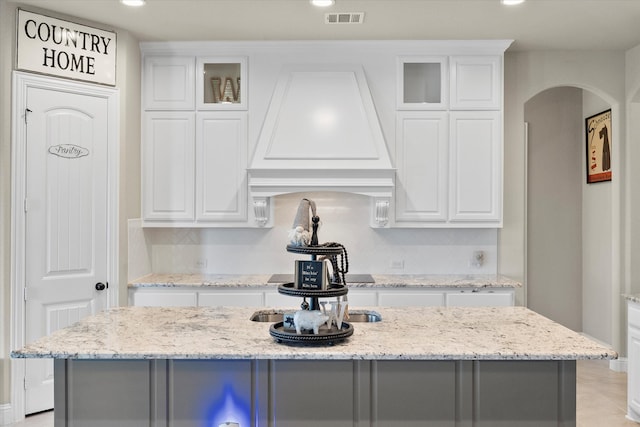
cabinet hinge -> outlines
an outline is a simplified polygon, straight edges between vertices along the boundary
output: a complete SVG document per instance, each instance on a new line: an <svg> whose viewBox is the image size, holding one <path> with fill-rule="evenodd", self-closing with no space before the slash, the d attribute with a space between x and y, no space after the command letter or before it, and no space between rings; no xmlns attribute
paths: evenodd
<svg viewBox="0 0 640 427"><path fill-rule="evenodd" d="M24 301L27 301L27 289L26 285L23 289L23 297Z"/></svg>
<svg viewBox="0 0 640 427"><path fill-rule="evenodd" d="M26 197L23 202L23 204L24 212L27 213L28 209L28 200Z"/></svg>
<svg viewBox="0 0 640 427"><path fill-rule="evenodd" d="M27 389L27 382L26 378L27 377L23 378L23 387L26 392Z"/></svg>

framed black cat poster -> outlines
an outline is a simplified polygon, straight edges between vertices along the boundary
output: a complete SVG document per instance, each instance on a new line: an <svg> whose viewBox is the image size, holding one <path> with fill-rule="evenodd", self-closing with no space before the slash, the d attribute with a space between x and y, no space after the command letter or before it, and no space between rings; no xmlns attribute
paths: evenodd
<svg viewBox="0 0 640 427"><path fill-rule="evenodd" d="M611 164L612 133L611 124L611 110L609 109L589 117L585 119L586 133L587 179L587 183L591 183L607 181L611 181L612 177Z"/></svg>

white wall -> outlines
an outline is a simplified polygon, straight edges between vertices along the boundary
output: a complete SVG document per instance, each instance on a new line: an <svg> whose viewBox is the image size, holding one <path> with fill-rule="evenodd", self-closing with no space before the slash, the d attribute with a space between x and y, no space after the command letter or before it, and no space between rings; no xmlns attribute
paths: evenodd
<svg viewBox="0 0 640 427"><path fill-rule="evenodd" d="M128 235L127 219L140 217L141 205L140 200L141 182L140 159L141 135L141 60L138 45L138 41L126 32L118 32L118 87L120 91L120 133L119 156L119 254L118 267L119 277L115 278L119 284L119 305L126 305L127 299L127 293L126 289L128 269Z"/></svg>
<svg viewBox="0 0 640 427"><path fill-rule="evenodd" d="M543 91L525 104L525 119L529 124L528 163L528 263L527 269L528 307L572 329L583 332L606 343L612 343L613 320L612 269L612 182L586 184L584 118L609 108L608 104L588 91L575 88L562 87ZM612 143L618 140L618 133L612 136ZM620 179L619 173L614 179Z"/></svg>
<svg viewBox="0 0 640 427"><path fill-rule="evenodd" d="M100 27L97 23L53 13L46 10L22 5L18 2L0 0L0 425L3 417L12 420L10 368L12 363L9 357L11 330L11 222L10 218L11 204L11 79L15 55L15 9L20 6L32 11L71 20L79 23ZM119 181L120 185L119 216L120 253L119 257L120 285L124 290L120 292L120 300L126 302L126 287L127 255L126 251L127 219L139 216L140 162L139 158L140 136L140 58L138 41L126 32L113 29L117 32L118 46L116 85L120 92L120 148L120 172ZM5 411L3 416L3 402L8 402L4 407ZM117 286L118 278L113 278Z"/></svg>
<svg viewBox="0 0 640 427"><path fill-rule="evenodd" d="M368 224L370 200L364 196L340 193L304 193L279 196L275 198L275 223L273 229L150 229L140 232L139 225L132 223L130 230L130 264L148 265L152 272L242 274L293 273L293 261L302 256L286 252L287 233L292 228L299 202L305 196L316 202L321 224L318 234L320 242L336 241L346 245L349 257L349 271L353 273L410 274L495 274L497 269L497 233L495 229L474 229L470 230L448 229L372 229ZM479 268L470 266L473 251L485 251L485 263ZM404 269L392 268L392 262L402 262ZM130 278L146 272L142 269L134 271Z"/></svg>
<svg viewBox="0 0 640 427"><path fill-rule="evenodd" d="M498 232L499 260L499 272L523 281L526 274L525 232L526 228L525 199L525 181L524 106L527 101L540 92L553 87L572 86L588 90L612 106L613 128L625 129L625 52L601 51L547 51L543 52L520 52L508 53L505 57L505 146L504 229ZM611 182L611 228L612 244L610 254L612 261L610 282L612 331L610 344L617 350L624 350L625 332L621 319L622 291L627 286L623 283L624 259L624 241L625 227L622 195L626 193L623 179ZM613 153L613 165L622 178L626 175L624 165L619 162L625 152L625 135L621 134Z"/></svg>
<svg viewBox="0 0 640 427"><path fill-rule="evenodd" d="M606 343L612 343L613 306L612 283L612 219L613 214L612 205L612 181L589 184L586 183L586 168L582 168L582 233L583 243L582 278L583 332ZM583 103L583 118L588 117L608 109L609 105L597 96L584 90ZM616 144L622 132L611 129L610 142ZM620 180L622 176L619 169L612 171L612 179ZM581 146L584 152L586 141L585 131L583 125L582 139L585 143Z"/></svg>
<svg viewBox="0 0 640 427"><path fill-rule="evenodd" d="M626 139L627 143L625 154L621 160L626 166L625 182L627 183L623 195L623 211L625 215L624 230L624 255L623 260L625 266L622 283L622 291L627 294L640 294L640 243L640 193L639 189L640 179L640 152L640 45L627 51L625 56L626 64L625 80L627 115ZM622 306L617 321L626 326L627 318L626 302L622 302Z"/></svg>
<svg viewBox="0 0 640 427"><path fill-rule="evenodd" d="M10 133L11 111L11 73L15 42L14 33L14 7L6 1L0 1L0 201L0 323L3 327L0 327L0 404L9 401L10 392L10 361L8 357L10 336L9 332L10 318L10 287L11 255L10 246L11 240L10 225L11 167L11 137ZM2 410L0 406L0 422L2 417Z"/></svg>
<svg viewBox="0 0 640 427"><path fill-rule="evenodd" d="M582 331L582 185L585 155L582 135L582 89L564 87L546 90L529 100L525 106L525 120L528 124L528 141L527 262L527 306L575 331Z"/></svg>
<svg viewBox="0 0 640 427"><path fill-rule="evenodd" d="M625 198L626 225L627 229L626 251L625 292L630 293L640 293L640 243L640 192L638 188L640 184L640 167L636 167L640 161L640 46L626 52L626 99L628 111L628 126L626 130L627 150L624 159L627 166L627 172L626 181L628 185L624 194Z"/></svg>

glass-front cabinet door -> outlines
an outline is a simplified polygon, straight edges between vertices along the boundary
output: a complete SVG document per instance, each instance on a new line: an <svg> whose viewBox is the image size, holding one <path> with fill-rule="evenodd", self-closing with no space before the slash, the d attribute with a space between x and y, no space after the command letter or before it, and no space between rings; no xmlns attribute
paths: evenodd
<svg viewBox="0 0 640 427"><path fill-rule="evenodd" d="M402 110L439 110L448 108L448 60L446 56L435 56L421 57L398 57L398 67L397 109Z"/></svg>
<svg viewBox="0 0 640 427"><path fill-rule="evenodd" d="M196 91L197 109L202 110L247 110L247 59L243 57L199 57L197 61L197 74Z"/></svg>

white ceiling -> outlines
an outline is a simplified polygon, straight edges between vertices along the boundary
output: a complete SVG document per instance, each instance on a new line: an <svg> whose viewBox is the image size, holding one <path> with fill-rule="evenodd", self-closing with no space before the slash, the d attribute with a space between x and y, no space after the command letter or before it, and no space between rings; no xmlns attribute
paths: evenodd
<svg viewBox="0 0 640 427"><path fill-rule="evenodd" d="M583 49L625 50L640 44L640 0L528 0L523 5L509 7L501 5L499 0L337 0L335 5L326 9L313 8L307 0L147 0L147 5L138 9L122 6L118 0L18 0L17 4L30 5L97 22L107 29L118 28L128 30L141 41L194 40L280 40L401 39L515 39L510 50ZM365 12L364 24L348 25L324 25L324 13L328 12Z"/></svg>

